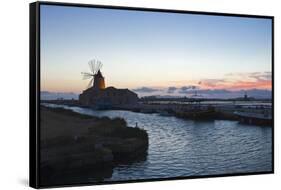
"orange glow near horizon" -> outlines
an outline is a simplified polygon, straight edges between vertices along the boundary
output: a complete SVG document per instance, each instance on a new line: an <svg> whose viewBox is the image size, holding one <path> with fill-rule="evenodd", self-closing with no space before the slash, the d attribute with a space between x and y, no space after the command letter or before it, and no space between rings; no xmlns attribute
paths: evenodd
<svg viewBox="0 0 281 190"><path fill-rule="evenodd" d="M96 9L70 8L43 5L40 10L40 57L41 91L82 93L87 87L89 80L82 80L81 72L89 72L94 69L89 67L88 62L93 59L101 61L103 65L101 71L105 79L106 87L113 86L117 88L128 89L149 94L168 92L164 89L186 89L181 91L201 89L216 89L235 90L260 88L265 89L271 89L272 53L272 19L266 19L186 14L167 14L152 12Z"/></svg>
<svg viewBox="0 0 281 190"><path fill-rule="evenodd" d="M223 89L233 91L244 90L255 89L272 90L272 80L259 80L255 81L251 80L238 80L216 79L206 79L199 82L192 80L188 81L176 82L169 82L155 83L148 85L150 83L141 83L144 85L134 85L130 83L124 84L109 83L105 82L108 84L106 87L113 86L117 88L123 88L134 89L139 88L144 86L156 88L160 89L164 89L173 86L177 88L190 85L195 86L200 89L210 89L208 90ZM84 89L85 91L88 81L78 80L71 80L63 79L65 80L52 81L48 80L44 80L41 84L41 91L58 92L66 92L81 93Z"/></svg>
<svg viewBox="0 0 281 190"><path fill-rule="evenodd" d="M205 89L213 89L211 90L218 89L224 89L233 91L240 90L258 89L271 90L272 88L272 82L270 81L260 81L256 82L248 81L237 81L235 82L231 82L219 83L214 86L212 85L204 84L204 82L201 86L200 84L200 88Z"/></svg>

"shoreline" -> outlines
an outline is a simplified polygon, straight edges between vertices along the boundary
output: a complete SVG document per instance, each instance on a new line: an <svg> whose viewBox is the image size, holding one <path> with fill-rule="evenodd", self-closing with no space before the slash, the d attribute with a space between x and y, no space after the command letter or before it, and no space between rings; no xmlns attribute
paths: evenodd
<svg viewBox="0 0 281 190"><path fill-rule="evenodd" d="M251 101L244 101L248 104L244 105L239 105L234 102L230 102L227 104L220 104L212 103L214 104L195 103L189 104L171 103L161 104L156 102L154 103L141 103L133 105L114 106L108 107L97 107L81 105L77 100L43 100L42 103L47 103L59 105L74 106L84 108L88 108L96 110L123 110L142 113L157 113L163 116L173 116L184 119L199 120L226 120L237 121L241 123L250 124L256 124L262 126L272 126L272 106L260 104L256 105L251 105ZM243 115L250 116L252 117L246 117ZM262 100L261 103L265 103Z"/></svg>
<svg viewBox="0 0 281 190"><path fill-rule="evenodd" d="M41 185L48 184L58 185L70 182L81 183L89 178L94 181L102 181L106 178L110 178L114 167L121 163L132 163L137 161L146 159L148 146L148 135L145 130L137 128L128 127L124 119L120 118L110 119L106 117L100 118L81 114L68 110L60 108L52 108L40 106L41 111L40 158L40 171L41 169L40 181Z"/></svg>

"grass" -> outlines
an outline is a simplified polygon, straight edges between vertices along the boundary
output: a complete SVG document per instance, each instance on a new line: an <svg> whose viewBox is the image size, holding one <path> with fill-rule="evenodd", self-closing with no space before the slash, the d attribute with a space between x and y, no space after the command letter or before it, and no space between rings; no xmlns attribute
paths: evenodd
<svg viewBox="0 0 281 190"><path fill-rule="evenodd" d="M97 117L83 114L78 113L71 110L66 109L62 108L52 108L44 106L41 105L41 110L42 108L45 109L53 111L51 112L59 113L73 117L79 118L82 119L97 119Z"/></svg>
<svg viewBox="0 0 281 190"><path fill-rule="evenodd" d="M83 119L81 120L88 119L94 119L95 121L89 128L88 126L89 132L90 133L95 134L99 136L115 137L124 139L127 138L134 138L147 139L148 135L146 131L137 127L133 128L132 127L128 127L126 122L125 119L119 117L111 119L112 118L106 117L101 117L101 118L93 116L83 114L62 108L53 108L42 106L43 108L59 114L61 114L76 118Z"/></svg>
<svg viewBox="0 0 281 190"><path fill-rule="evenodd" d="M71 110L67 110L62 108L52 108L41 106L41 132L43 131L45 138L41 138L40 149L40 154L41 158L40 162L41 178L42 182L47 184L62 183L66 182L69 178L76 178L84 176L83 180L87 179L88 172L91 178L103 179L105 176L100 172L105 171L108 178L112 175L113 169L116 165L123 163L132 163L136 161L145 159L147 154L148 144L148 134L144 129L128 127L126 121L122 118L115 118L113 119L106 117L101 118L77 113ZM96 170L96 174L91 173ZM70 175L65 176L66 172Z"/></svg>

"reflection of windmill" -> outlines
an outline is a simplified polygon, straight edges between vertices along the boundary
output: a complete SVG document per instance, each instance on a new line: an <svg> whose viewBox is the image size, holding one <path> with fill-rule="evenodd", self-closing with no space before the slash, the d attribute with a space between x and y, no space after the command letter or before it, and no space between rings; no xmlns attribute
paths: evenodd
<svg viewBox="0 0 281 190"><path fill-rule="evenodd" d="M91 72L84 72L80 73L83 75L83 80L90 79L89 83L87 87L87 89L91 87L92 86L96 89L104 89L105 87L105 83L104 78L100 70L102 66L102 65L101 61L95 60L94 59L88 62Z"/></svg>

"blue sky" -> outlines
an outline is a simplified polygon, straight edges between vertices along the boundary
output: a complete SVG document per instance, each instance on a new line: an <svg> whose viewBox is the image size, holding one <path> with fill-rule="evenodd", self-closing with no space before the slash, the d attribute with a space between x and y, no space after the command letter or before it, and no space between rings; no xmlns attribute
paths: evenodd
<svg viewBox="0 0 281 190"><path fill-rule="evenodd" d="M124 88L135 89L143 87L156 88L167 88L173 86L179 88L183 86L202 84L201 88L210 88L214 86L209 85L203 81L225 81L217 84L218 88L225 88L231 90L240 89L246 84L252 83L244 88L270 88L264 82L260 84L258 78L250 78L255 73L271 73L271 19L233 17L167 13L103 9L59 6L41 5L41 86L43 91L66 92L73 92L78 93L85 89L88 82L81 79L81 71L89 71L87 62L95 57L103 62L102 72L106 80L106 86L114 86L118 88ZM236 85L243 83L241 88Z"/></svg>

